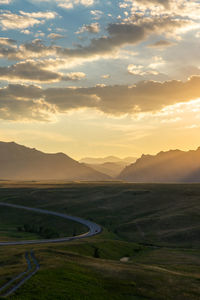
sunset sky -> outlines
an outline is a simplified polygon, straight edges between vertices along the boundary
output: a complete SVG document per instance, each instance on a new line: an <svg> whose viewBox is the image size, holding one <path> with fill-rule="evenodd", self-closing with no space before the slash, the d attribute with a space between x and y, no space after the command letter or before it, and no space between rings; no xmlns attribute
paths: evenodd
<svg viewBox="0 0 200 300"><path fill-rule="evenodd" d="M0 62L0 141L13 141L48 152L64 152L74 158L79 159L86 156L100 156L115 155L120 157L139 156L144 153L154 154L162 150L175 149L179 148L183 150L194 149L200 146L200 0L195 0L84 0L0 0Z"/></svg>

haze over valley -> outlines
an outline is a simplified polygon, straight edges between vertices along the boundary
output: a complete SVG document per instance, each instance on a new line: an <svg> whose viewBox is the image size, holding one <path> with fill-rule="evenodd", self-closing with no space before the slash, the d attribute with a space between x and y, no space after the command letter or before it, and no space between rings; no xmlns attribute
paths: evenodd
<svg viewBox="0 0 200 300"><path fill-rule="evenodd" d="M187 151L175 150L171 150L164 152L160 152L156 155L143 155L137 159L133 157L122 159L112 156L101 158L85 158L78 162L67 155L62 153L49 154L17 144L13 142L0 142L0 180L55 180L74 181L78 180L89 181L105 181L120 180L129 182L152 183L184 183L200 182L200 149Z"/></svg>

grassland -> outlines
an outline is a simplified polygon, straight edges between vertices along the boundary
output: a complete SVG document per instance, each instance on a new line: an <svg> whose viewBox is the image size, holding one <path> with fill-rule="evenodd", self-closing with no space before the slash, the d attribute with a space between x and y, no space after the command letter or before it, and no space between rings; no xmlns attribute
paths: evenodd
<svg viewBox="0 0 200 300"><path fill-rule="evenodd" d="M20 185L3 182L0 191L0 201L47 209L62 212L92 220L102 225L104 229L102 234L89 239L53 245L44 245L5 247L0 247L0 285L16 274L25 269L25 263L24 254L27 249L33 249L41 267L40 271L11 297L9 299L18 300L31 299L92 299L96 300L107 299L160 299L195 300L200 299L200 240L200 185L163 185L108 183L49 184L25 183ZM66 232L66 228L70 228L70 224L66 225L66 221L49 218L48 216L29 214L21 210L17 211L17 216L8 207L4 211L0 207L0 233L1 237L5 236L5 226L10 238L22 238L24 233L20 236L13 235L12 230L30 220L45 227L55 226L60 235L74 232L74 230ZM127 262L119 261L124 257L128 257ZM32 238L31 232L26 234L30 234L28 238ZM75 230L82 230L85 228L79 228Z"/></svg>

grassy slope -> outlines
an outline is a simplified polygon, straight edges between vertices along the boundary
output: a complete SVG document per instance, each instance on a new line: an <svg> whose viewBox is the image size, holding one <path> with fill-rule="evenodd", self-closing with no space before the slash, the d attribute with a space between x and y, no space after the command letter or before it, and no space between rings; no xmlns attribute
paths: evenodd
<svg viewBox="0 0 200 300"><path fill-rule="evenodd" d="M30 190L25 189L7 190L1 190L1 196L7 198L9 202L50 209L65 212L94 220L115 234L117 237L125 240L164 245L199 247L200 243L199 237L200 233L200 211L199 207L200 197L200 185L166 185L102 184L97 185L93 184L80 184L76 185L70 184L61 188Z"/></svg>
<svg viewBox="0 0 200 300"><path fill-rule="evenodd" d="M91 219L103 225L105 229L103 234L91 239L56 245L33 246L37 257L41 265L41 270L10 299L104 299L166 299L195 300L200 298L200 289L199 285L200 275L199 269L200 265L200 256L198 236L199 224L199 205L200 185L147 185L111 184L102 185L88 184L81 184L77 185L55 186L52 189L23 189L1 189L0 194L0 200L61 211ZM1 248L0 253L0 279L0 285L11 276L23 270L24 252L29 247ZM155 243L166 247L149 247L142 245L146 243ZM121 257L129 257L129 263L120 262Z"/></svg>

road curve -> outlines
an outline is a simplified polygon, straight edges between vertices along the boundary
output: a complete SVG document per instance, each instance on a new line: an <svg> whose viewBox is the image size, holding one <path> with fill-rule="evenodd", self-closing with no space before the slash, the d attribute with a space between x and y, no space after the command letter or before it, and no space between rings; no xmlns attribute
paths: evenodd
<svg viewBox="0 0 200 300"><path fill-rule="evenodd" d="M67 241L80 239L90 237L100 233L102 230L101 226L93 222L80 218L57 212L36 208L27 207L25 206L8 203L0 202L0 206L22 209L35 212L44 214L53 215L59 217L79 223L86 226L89 230L89 231L83 234L76 236L71 237L67 237L52 239L31 240L17 241L0 242L0 246L24 245L34 244L53 243L65 242Z"/></svg>

